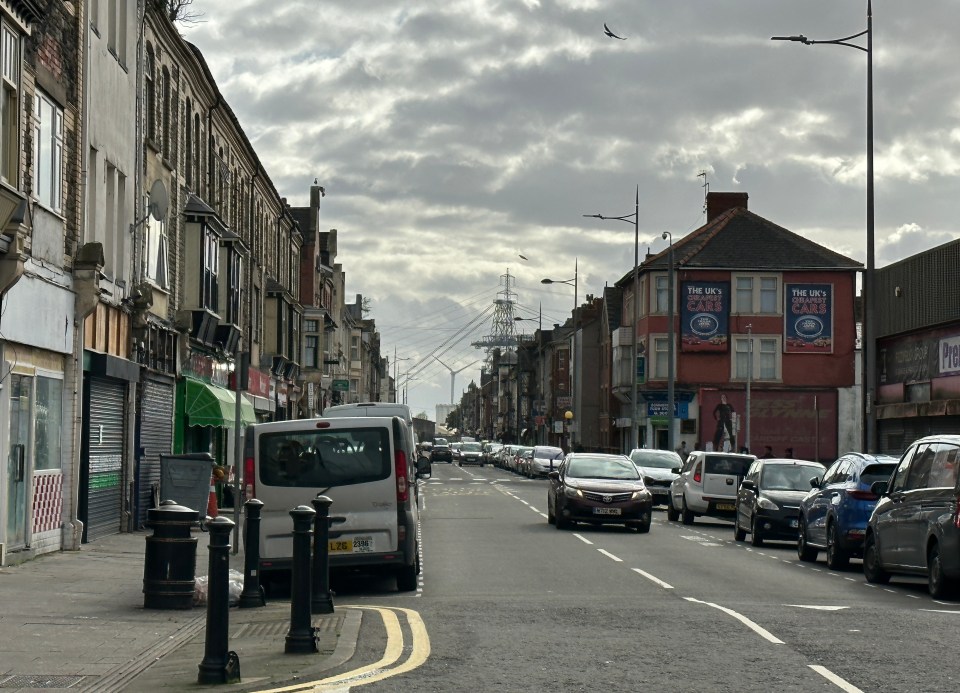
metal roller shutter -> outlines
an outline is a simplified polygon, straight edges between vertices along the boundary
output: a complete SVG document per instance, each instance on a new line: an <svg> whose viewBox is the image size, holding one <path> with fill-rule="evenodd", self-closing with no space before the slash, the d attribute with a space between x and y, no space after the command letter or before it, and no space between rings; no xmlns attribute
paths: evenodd
<svg viewBox="0 0 960 693"><path fill-rule="evenodd" d="M119 533L121 525L123 485L124 418L126 382L90 376L89 381L89 397L87 405L88 437L89 450L88 457L86 520L86 540L90 541L103 536Z"/></svg>
<svg viewBox="0 0 960 693"><path fill-rule="evenodd" d="M174 383L170 381L144 378L140 387L139 414L137 434L137 446L139 453L137 479L138 526L143 527L147 517L147 512L153 505L153 490L160 485L160 454L168 455L172 452L174 405Z"/></svg>

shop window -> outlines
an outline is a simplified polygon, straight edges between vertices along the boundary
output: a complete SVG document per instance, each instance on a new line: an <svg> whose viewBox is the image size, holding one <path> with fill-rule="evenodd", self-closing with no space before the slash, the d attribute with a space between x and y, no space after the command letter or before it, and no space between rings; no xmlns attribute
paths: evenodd
<svg viewBox="0 0 960 693"><path fill-rule="evenodd" d="M61 469L62 404L62 380L42 376L38 376L36 380L35 447L35 468L37 471Z"/></svg>

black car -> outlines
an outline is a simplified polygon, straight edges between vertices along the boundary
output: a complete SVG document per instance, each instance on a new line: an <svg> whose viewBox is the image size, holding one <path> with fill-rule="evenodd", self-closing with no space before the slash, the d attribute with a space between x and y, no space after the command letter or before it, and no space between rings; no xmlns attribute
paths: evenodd
<svg viewBox="0 0 960 693"><path fill-rule="evenodd" d="M863 567L867 581L876 584L886 584L894 573L926 576L930 595L937 599L956 596L960 586L960 435L940 435L923 438L913 443L900 459L895 472L888 481L877 481L871 487L873 492L881 496L868 522L864 544Z"/></svg>
<svg viewBox="0 0 960 693"><path fill-rule="evenodd" d="M627 456L595 453L570 453L561 464L558 470L549 472L550 487L548 491L548 521L562 530L577 522L596 524L623 524L642 533L650 532L652 516L652 497L633 462Z"/></svg>
<svg viewBox="0 0 960 693"><path fill-rule="evenodd" d="M435 438L433 442L433 447L431 448L430 457L431 462L437 462L444 461L449 463L453 462L452 450L448 442L445 438Z"/></svg>
<svg viewBox="0 0 960 693"><path fill-rule="evenodd" d="M743 541L749 532L753 546L761 546L766 539L796 542L798 535L798 527L800 504L811 488L811 480L820 480L825 470L820 463L791 459L765 459L753 461L737 491L734 525L734 533L736 541Z"/></svg>

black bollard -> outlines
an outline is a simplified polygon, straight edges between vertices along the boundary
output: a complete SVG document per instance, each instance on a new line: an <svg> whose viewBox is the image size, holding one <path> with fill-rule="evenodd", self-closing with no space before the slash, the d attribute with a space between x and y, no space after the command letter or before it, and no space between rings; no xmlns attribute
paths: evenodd
<svg viewBox="0 0 960 693"><path fill-rule="evenodd" d="M329 588L329 510L333 500L323 495L319 495L311 501L316 513L314 526L313 572L311 610L312 614L329 614L334 612L332 593Z"/></svg>
<svg viewBox="0 0 960 693"><path fill-rule="evenodd" d="M244 585L239 601L239 608L248 608L265 606L264 590L260 583L259 560L259 533L263 503L257 499L252 499L245 502L244 553Z"/></svg>
<svg viewBox="0 0 960 693"><path fill-rule="evenodd" d="M306 654L317 653L317 649L314 630L312 626L310 597L311 585L311 525L316 513L312 508L302 505L289 511L293 521L293 540L291 582L291 625L285 641L285 653Z"/></svg>
<svg viewBox="0 0 960 693"><path fill-rule="evenodd" d="M230 534L235 525L230 519L220 516L207 523L207 528L210 533L205 651L204 660L199 664L198 684L211 684L236 683L240 681L239 662L236 653L228 651L229 621L229 566Z"/></svg>

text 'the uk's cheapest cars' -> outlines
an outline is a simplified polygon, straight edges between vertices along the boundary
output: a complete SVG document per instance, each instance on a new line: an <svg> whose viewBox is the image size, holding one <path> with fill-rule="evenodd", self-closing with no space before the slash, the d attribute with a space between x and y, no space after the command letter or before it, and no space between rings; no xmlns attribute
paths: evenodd
<svg viewBox="0 0 960 693"><path fill-rule="evenodd" d="M863 570L868 582L878 584L889 582L892 574L926 575L931 596L938 599L955 596L960 585L960 483L957 476L960 463L960 436L944 435L923 438L912 444L901 458L894 474L888 482L876 481L871 488L880 498L869 520L864 541Z"/></svg>
<svg viewBox="0 0 960 693"><path fill-rule="evenodd" d="M548 507L548 522L555 524L557 529L564 529L576 522L596 524L621 524L634 528L641 533L647 533L651 526L652 498L633 462L626 456L595 453L572 453L567 455L557 471L549 472Z"/></svg>

